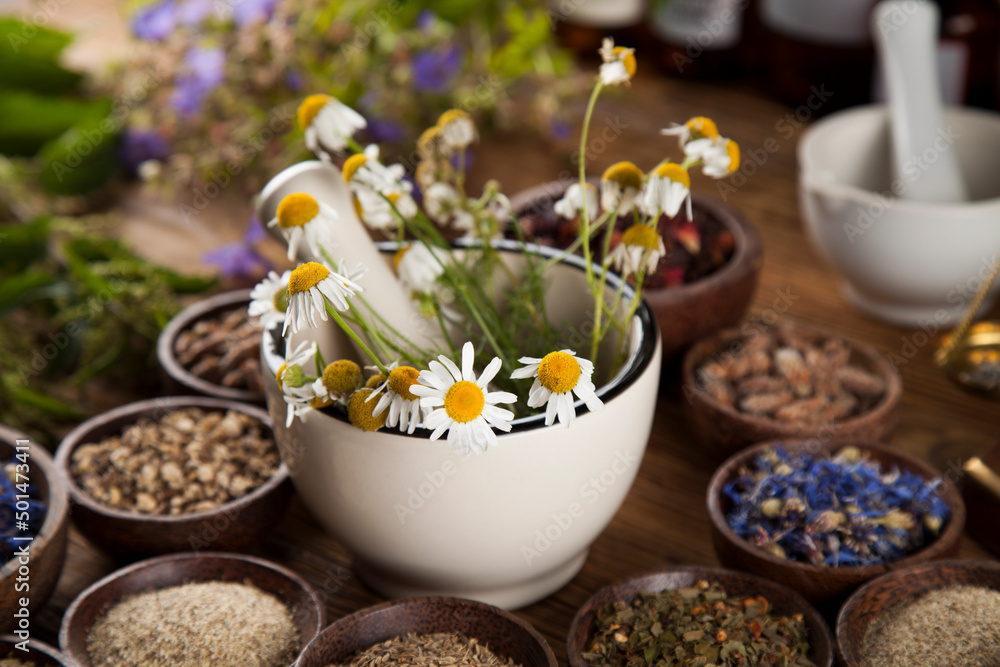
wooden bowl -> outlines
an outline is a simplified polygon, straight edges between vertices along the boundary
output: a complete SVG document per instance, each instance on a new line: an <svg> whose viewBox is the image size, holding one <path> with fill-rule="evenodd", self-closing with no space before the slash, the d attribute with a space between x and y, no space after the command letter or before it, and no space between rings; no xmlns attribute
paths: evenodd
<svg viewBox="0 0 1000 667"><path fill-rule="evenodd" d="M693 208L722 223L733 236L736 247L728 262L711 274L691 284L676 287L643 289L642 296L652 310L659 326L663 348L663 361L667 362L694 342L712 333L734 325L742 318L753 296L763 264L763 245L758 232L741 212L710 197L692 193ZM544 183L516 194L511 200L515 215L521 216L553 205L575 180L565 180Z"/></svg>
<svg viewBox="0 0 1000 667"><path fill-rule="evenodd" d="M798 334L810 341L834 338L842 340L851 351L850 363L860 366L882 378L886 387L884 395L876 404L863 413L842 420L809 424L784 422L768 417L748 414L715 399L702 388L697 376L698 369L709 359L735 349L750 336L739 328L727 329L697 343L687 351L682 364L683 393L688 404L686 414L696 437L715 459L720 461L750 445L775 439L844 438L872 441L884 441L890 437L896 426L896 413L902 397L902 380L898 371L872 346L842 336L830 330L794 323L787 323Z"/></svg>
<svg viewBox="0 0 1000 667"><path fill-rule="evenodd" d="M32 638L27 643L27 652L16 647L23 641L14 635L1 635L0 640L0 665L4 658L9 656L24 662L33 662L39 667L76 667L61 653L56 648Z"/></svg>
<svg viewBox="0 0 1000 667"><path fill-rule="evenodd" d="M263 534L272 529L287 507L292 489L287 468L283 463L274 475L260 486L243 496L213 509L178 515L153 515L116 509L95 500L76 483L70 470L72 453L79 446L117 435L143 417L154 419L177 408L194 407L210 411L232 410L254 417L270 432L271 422L267 412L256 406L229 400L195 396L180 396L140 401L124 405L85 421L67 435L57 450L55 460L57 471L67 486L73 505L73 522L81 532L97 546L113 554L124 556L159 554L189 550L240 551L255 545Z"/></svg>
<svg viewBox="0 0 1000 667"><path fill-rule="evenodd" d="M66 609L59 632L59 644L64 653L80 667L92 667L85 643L92 627L108 610L127 596L189 583L224 582L249 583L262 591L273 595L287 606L299 631L300 649L308 644L325 625L325 609L319 597L309 584L291 570L265 560L245 555L220 553L208 554L185 553L158 557L136 563L113 572L84 590Z"/></svg>
<svg viewBox="0 0 1000 667"><path fill-rule="evenodd" d="M162 330L157 341L157 359L163 371L167 394L183 394L187 393L264 405L264 391L252 391L248 389L228 387L208 381L192 373L178 361L175 349L177 339L180 334L193 326L198 320L211 318L239 307L246 308L250 302L250 290L243 289L221 293L195 303L184 309L172 318Z"/></svg>
<svg viewBox="0 0 1000 667"><path fill-rule="evenodd" d="M695 566L686 566L634 576L601 589L581 606L570 625L567 640L568 659L571 667L589 667L580 655L586 650L595 628L595 613L606 604L621 600L631 601L640 592L655 593L690 586L700 580L720 583L730 596L753 596L762 595L771 603L772 611L780 615L802 614L809 634L810 658L818 667L829 667L833 666L834 650L833 638L826 623L817 611L797 593L772 581L730 570Z"/></svg>
<svg viewBox="0 0 1000 667"><path fill-rule="evenodd" d="M712 525L712 537L716 555L724 566L766 577L791 588L825 612L841 602L857 587L879 575L930 560L952 557L959 551L966 517L965 507L958 490L930 465L907 453L881 445L849 440L840 440L824 443L814 440L789 440L763 443L735 454L719 466L710 481L707 493L707 503ZM939 493L950 509L950 518L937 539L915 552L899 560L877 565L861 566L824 567L780 558L739 537L728 524L726 515L733 504L723 492L725 485L735 477L739 468L750 463L762 450L779 444L790 452L804 450L813 453L834 453L846 446L857 447L886 469L894 465L911 471L926 479L941 477Z"/></svg>
<svg viewBox="0 0 1000 667"><path fill-rule="evenodd" d="M957 559L932 563L916 564L887 573L869 582L852 594L842 608L837 620L836 633L838 659L843 667L860 667L865 636L871 623L879 616L895 606L909 602L926 592L955 585L967 585L1000 591L1000 563L993 561Z"/></svg>
<svg viewBox="0 0 1000 667"><path fill-rule="evenodd" d="M544 638L527 622L512 614L497 607L468 599L444 597L424 597L392 601L363 609L336 621L320 633L302 653L295 667L326 667L331 664L349 661L353 655L379 643L407 633L425 634L434 633L461 633L480 642L502 658L510 658L524 667L557 667L556 658Z"/></svg>
<svg viewBox="0 0 1000 667"><path fill-rule="evenodd" d="M12 615L22 609L20 605L22 598L27 598L29 614L40 608L52 593L62 571L67 547L69 504L67 488L56 470L51 456L39 443L32 441L24 434L0 425L0 461L9 461L16 452L16 441L28 442L26 451L29 483L37 488L39 495L47 505L46 514L38 535L29 543L28 591L17 591L22 563L16 558L0 565L0 633L10 632L17 628L18 620Z"/></svg>

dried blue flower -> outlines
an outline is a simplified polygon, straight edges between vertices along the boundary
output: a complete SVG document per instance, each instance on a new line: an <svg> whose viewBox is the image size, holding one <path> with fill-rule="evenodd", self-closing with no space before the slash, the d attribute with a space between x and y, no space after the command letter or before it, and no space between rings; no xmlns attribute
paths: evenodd
<svg viewBox="0 0 1000 667"><path fill-rule="evenodd" d="M841 566L869 565L897 560L922 547L937 536L949 518L949 509L937 490L942 480L926 480L910 471L895 468L884 472L878 463L862 456L856 448L846 447L832 458L800 452L790 453L780 446L766 450L724 487L723 493L733 503L726 521L740 537L779 557L818 565Z"/></svg>
<svg viewBox="0 0 1000 667"><path fill-rule="evenodd" d="M27 542L13 538L33 537L40 532L46 513L46 504L40 499L36 486L30 483L25 487L18 488L15 481L23 482L23 478L18 479L15 474L15 466L19 461L0 463L0 567L14 556L16 549ZM27 494L30 499L17 498ZM16 505L21 500L22 506Z"/></svg>

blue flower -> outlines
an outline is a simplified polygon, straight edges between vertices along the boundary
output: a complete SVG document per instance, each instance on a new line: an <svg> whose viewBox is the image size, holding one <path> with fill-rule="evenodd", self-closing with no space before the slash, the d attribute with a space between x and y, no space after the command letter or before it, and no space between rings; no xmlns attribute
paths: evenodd
<svg viewBox="0 0 1000 667"><path fill-rule="evenodd" d="M179 77L171 98L171 106L184 116L192 116L200 110L205 96L224 81L225 69L225 55L222 49L216 48L209 49L194 47L188 51L184 61L189 69L187 73Z"/></svg>
<svg viewBox="0 0 1000 667"><path fill-rule="evenodd" d="M423 9L418 14L416 23L418 28L425 33L428 33L434 26L437 20L436 14L431 9Z"/></svg>
<svg viewBox="0 0 1000 667"><path fill-rule="evenodd" d="M162 160L169 156L169 144L158 132L150 130L144 130L128 129L124 134L120 151L120 159L127 170L134 174L140 164L148 160Z"/></svg>
<svg viewBox="0 0 1000 667"><path fill-rule="evenodd" d="M272 268L269 262L259 255L253 246L266 238L267 234L256 215L252 215L248 223L241 240L221 246L205 254L202 260L207 264L214 265L221 276L228 278L235 278L253 276Z"/></svg>
<svg viewBox="0 0 1000 667"><path fill-rule="evenodd" d="M211 13L213 5L213 0L186 0L177 8L176 15L177 20L182 24L188 26L196 26L202 23L207 16Z"/></svg>
<svg viewBox="0 0 1000 667"><path fill-rule="evenodd" d="M234 20L237 26L242 27L259 22L265 22L269 20L273 14L275 7L278 3L278 0L236 0L233 7L234 15Z"/></svg>
<svg viewBox="0 0 1000 667"><path fill-rule="evenodd" d="M175 0L161 0L145 7L133 16L131 23L133 33L140 39L150 41L160 41L164 39L174 30L176 23L176 5Z"/></svg>
<svg viewBox="0 0 1000 667"><path fill-rule="evenodd" d="M422 51L415 54L412 60L413 83L416 90L420 92L438 94L448 92L460 70L462 62L462 50L457 46L451 45L440 49Z"/></svg>
<svg viewBox="0 0 1000 667"><path fill-rule="evenodd" d="M369 117L366 131L372 143L387 143L400 141L406 137L406 133L405 129L395 122L391 120L374 117Z"/></svg>

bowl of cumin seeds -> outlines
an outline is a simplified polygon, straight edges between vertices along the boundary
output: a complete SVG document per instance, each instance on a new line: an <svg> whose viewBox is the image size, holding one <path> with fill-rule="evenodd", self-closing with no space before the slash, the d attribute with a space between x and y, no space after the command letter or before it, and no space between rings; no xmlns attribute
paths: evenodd
<svg viewBox="0 0 1000 667"><path fill-rule="evenodd" d="M468 599L444 597L424 597L392 601L358 611L331 624L304 649L296 667L426 667L442 665L464 665L468 667L557 667L556 658L545 640L531 625L514 615L497 607Z"/></svg>

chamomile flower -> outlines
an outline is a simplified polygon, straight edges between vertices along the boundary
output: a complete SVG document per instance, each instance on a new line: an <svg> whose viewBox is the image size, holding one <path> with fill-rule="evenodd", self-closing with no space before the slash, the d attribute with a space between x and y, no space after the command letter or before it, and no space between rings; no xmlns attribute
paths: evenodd
<svg viewBox="0 0 1000 667"><path fill-rule="evenodd" d="M637 64L633 49L614 45L614 40L610 38L605 38L599 51L603 61L599 71L600 80L605 85L616 85L629 82L636 72Z"/></svg>
<svg viewBox="0 0 1000 667"><path fill-rule="evenodd" d="M457 109L452 109L443 113L439 118L437 124L441 144L449 149L456 150L463 150L472 144L477 138L477 131L470 115L464 111Z"/></svg>
<svg viewBox="0 0 1000 667"><path fill-rule="evenodd" d="M362 221L370 227L377 229L390 229L398 226L400 215L406 220L411 220L417 213L417 206L411 194L412 184L404 180L405 168L399 164L387 166L378 161L378 146L370 145L364 151L348 158L343 167L343 175L353 193L355 207Z"/></svg>
<svg viewBox="0 0 1000 667"><path fill-rule="evenodd" d="M412 434L421 421L420 398L410 390L418 382L419 370L410 366L399 366L397 362L393 362L388 368L390 372L386 380L382 383L367 397L366 401L372 401L379 395L377 403L372 410L373 414L379 415L388 407L388 412L385 422L388 427L392 428L398 425L399 430Z"/></svg>
<svg viewBox="0 0 1000 667"><path fill-rule="evenodd" d="M534 407L546 406L545 425L552 425L557 417L561 424L568 426L575 417L574 400L573 395L583 400L589 410L596 412L604 407L603 402L597 397L592 379L594 367L589 360L576 357L573 350L565 349L549 353L542 358L521 357L518 362L527 365L512 372L511 379L535 378L529 394L527 406Z"/></svg>
<svg viewBox="0 0 1000 667"><path fill-rule="evenodd" d="M306 368L311 369L315 367L315 358L317 347L315 341L303 341L293 350L286 354L286 361L278 370L276 374L276 380L283 399L287 405L286 427L290 427L295 416L302 417L316 407L322 407L316 401L317 397L313 389L313 378L306 372Z"/></svg>
<svg viewBox="0 0 1000 667"><path fill-rule="evenodd" d="M727 138L722 138L715 144L707 147L703 150L699 150L700 157L703 162L702 173L713 178L725 178L739 169L741 159L739 145L734 141Z"/></svg>
<svg viewBox="0 0 1000 667"><path fill-rule="evenodd" d="M667 162L660 165L650 173L638 204L641 211L650 216L657 216L661 213L671 217L676 215L684 203L688 202L688 218L691 218L690 203L690 176L686 169L679 164Z"/></svg>
<svg viewBox="0 0 1000 667"><path fill-rule="evenodd" d="M262 327L268 329L275 324L284 322L288 305L288 295L287 288L291 272L287 270L279 276L276 271L270 271L267 277L254 287L250 294L251 301L248 307L248 314L252 317L257 317Z"/></svg>
<svg viewBox="0 0 1000 667"><path fill-rule="evenodd" d="M324 157L325 151L340 152L346 148L349 139L358 131L367 127L366 120L356 111L329 95L318 94L307 97L300 105L297 113L298 121L304 132L305 145L312 151Z"/></svg>
<svg viewBox="0 0 1000 667"><path fill-rule="evenodd" d="M357 283L331 270L322 264L315 262L309 262L301 265L291 272L288 286L289 304L283 330L283 336L290 325L294 333L300 331L307 324L313 328L317 327L315 316L317 311L322 321L327 321L326 303L328 302L339 311L347 311L350 307L346 299L363 290Z"/></svg>
<svg viewBox="0 0 1000 667"><path fill-rule="evenodd" d="M385 425L387 414L385 410L377 412L375 403L368 400L374 390L367 388L362 388L352 394L348 402L348 419L352 425L367 431L377 431Z"/></svg>
<svg viewBox="0 0 1000 667"><path fill-rule="evenodd" d="M449 445L459 453L483 453L488 447L498 445L493 428L506 432L511 430L512 411L497 407L497 403L513 403L517 396L508 392L487 392L487 386L501 368L500 358L493 358L477 380L473 367L474 349L469 341L462 348L462 370L443 354L418 376L418 383L410 387L410 392L421 398L421 407L433 409L424 420L424 427L432 430L430 440L436 440L447 431Z"/></svg>
<svg viewBox="0 0 1000 667"><path fill-rule="evenodd" d="M441 182L435 182L425 189L423 203L425 211L430 218L441 225L450 221L461 208L461 197L456 188L449 184Z"/></svg>
<svg viewBox="0 0 1000 667"><path fill-rule="evenodd" d="M563 218L570 220L575 218L585 205L588 215L592 220L597 211L597 195L596 188L588 182L583 188L579 182L574 182L566 191L563 197L554 204L554 211Z"/></svg>
<svg viewBox="0 0 1000 667"><path fill-rule="evenodd" d="M610 255L610 259L616 270L625 278L640 271L644 268L647 275L655 271L659 261L666 252L663 241L656 228L640 223L633 225L623 233L620 242Z"/></svg>
<svg viewBox="0 0 1000 667"><path fill-rule="evenodd" d="M287 241L288 246L287 259L295 259L300 244L304 242L314 257L321 257L321 248L328 250L334 246L333 227L338 219L338 214L334 209L318 201L310 195L303 193L293 193L284 197L278 206L275 218L268 222L269 227L277 226Z"/></svg>
<svg viewBox="0 0 1000 667"><path fill-rule="evenodd" d="M348 359L340 359L327 365L322 374L313 384L313 391L318 396L333 401L346 401L362 382L362 370L356 362Z"/></svg>
<svg viewBox="0 0 1000 667"><path fill-rule="evenodd" d="M714 121L706 117L698 116L690 119L685 123L681 125L675 124L669 128L665 128L660 131L662 135L673 136L677 136L681 149L685 149L686 144L694 140L707 139L714 142L720 136L716 125Z"/></svg>
<svg viewBox="0 0 1000 667"><path fill-rule="evenodd" d="M427 294L433 292L438 279L444 272L443 262L447 260L447 252L436 252L421 242L414 242L403 246L396 253L393 259L393 264L400 281L413 292Z"/></svg>
<svg viewBox="0 0 1000 667"><path fill-rule="evenodd" d="M606 169L601 178L601 208L607 211L617 210L619 216L628 214L632 209L643 187L644 174L636 165L630 162L624 161L615 164Z"/></svg>

